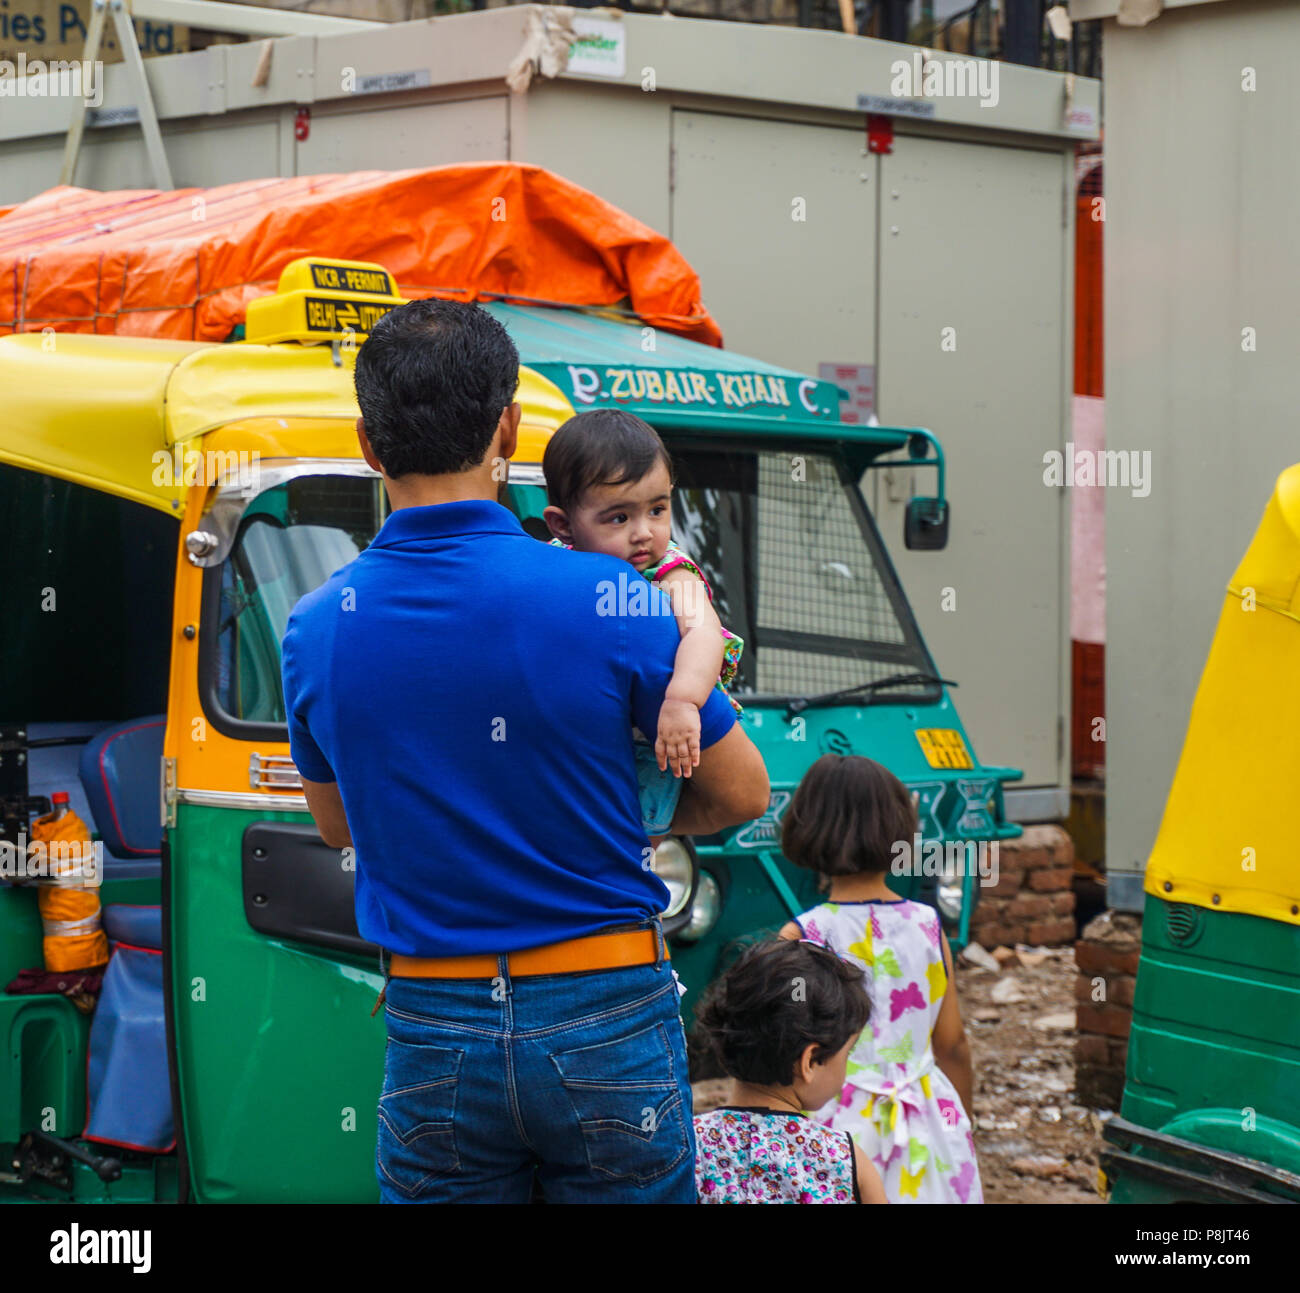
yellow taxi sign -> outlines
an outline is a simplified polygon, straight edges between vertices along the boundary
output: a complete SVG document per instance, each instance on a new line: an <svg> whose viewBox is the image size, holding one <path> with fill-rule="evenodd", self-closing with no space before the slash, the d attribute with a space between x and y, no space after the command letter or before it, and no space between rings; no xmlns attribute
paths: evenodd
<svg viewBox="0 0 1300 1293"><path fill-rule="evenodd" d="M918 729L915 734L930 767L944 769L974 769L973 761L960 732L953 729Z"/></svg>
<svg viewBox="0 0 1300 1293"><path fill-rule="evenodd" d="M246 310L245 340L265 345L288 341L315 342L342 340L370 334L378 320L405 299L397 295L391 276L381 265L316 258L301 258L290 263L281 274L277 294L250 302Z"/></svg>
<svg viewBox="0 0 1300 1293"><path fill-rule="evenodd" d="M324 292L336 295L341 293L392 297L397 295L396 285L388 271L379 264L312 257L296 259L283 270L276 291L281 295L296 291Z"/></svg>

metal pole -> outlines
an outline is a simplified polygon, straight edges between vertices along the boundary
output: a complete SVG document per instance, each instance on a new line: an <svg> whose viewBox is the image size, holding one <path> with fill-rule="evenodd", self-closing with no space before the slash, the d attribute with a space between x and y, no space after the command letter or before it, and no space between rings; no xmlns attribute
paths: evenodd
<svg viewBox="0 0 1300 1293"><path fill-rule="evenodd" d="M1005 61L1030 66L1038 66L1040 61L1041 17L1040 0L1005 0L1005 31L1003 57Z"/></svg>
<svg viewBox="0 0 1300 1293"><path fill-rule="evenodd" d="M119 43L136 86L137 109L156 188L168 190L174 188L152 97L130 13L124 0L110 0Z"/></svg>
<svg viewBox="0 0 1300 1293"><path fill-rule="evenodd" d="M883 0L880 13L880 38L888 41L906 42L908 31L908 22L909 4L908 0Z"/></svg>
<svg viewBox="0 0 1300 1293"><path fill-rule="evenodd" d="M60 184L66 186L73 185L80 148L85 127L87 106L86 99L90 91L83 77L83 96L76 104L65 143L65 150L60 176ZM101 44L106 10L106 0L94 0L83 58L83 67L95 68Z"/></svg>

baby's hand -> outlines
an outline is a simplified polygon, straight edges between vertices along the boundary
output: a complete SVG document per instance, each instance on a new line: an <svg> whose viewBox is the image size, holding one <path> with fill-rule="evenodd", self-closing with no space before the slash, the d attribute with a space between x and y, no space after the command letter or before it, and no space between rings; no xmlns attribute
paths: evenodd
<svg viewBox="0 0 1300 1293"><path fill-rule="evenodd" d="M700 719L698 707L688 701L668 699L663 702L660 712L655 750L660 770L666 770L670 765L674 775L690 777L692 767L698 766L700 753Z"/></svg>

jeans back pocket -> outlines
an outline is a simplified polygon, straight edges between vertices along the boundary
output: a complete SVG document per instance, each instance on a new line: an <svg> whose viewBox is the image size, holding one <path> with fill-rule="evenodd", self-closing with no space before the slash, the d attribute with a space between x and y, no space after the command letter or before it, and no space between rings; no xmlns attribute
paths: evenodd
<svg viewBox="0 0 1300 1293"><path fill-rule="evenodd" d="M463 1050L404 1042L390 1037L386 1051L384 1084L378 1105L377 1169L405 1198L416 1199L440 1179L460 1171L455 1130L456 1101Z"/></svg>
<svg viewBox="0 0 1300 1293"><path fill-rule="evenodd" d="M552 1060L578 1122L591 1170L609 1179L643 1185L657 1181L678 1166L692 1150L690 1111L684 1104L674 1051L664 1024L659 1022L634 1033L551 1055Z"/></svg>

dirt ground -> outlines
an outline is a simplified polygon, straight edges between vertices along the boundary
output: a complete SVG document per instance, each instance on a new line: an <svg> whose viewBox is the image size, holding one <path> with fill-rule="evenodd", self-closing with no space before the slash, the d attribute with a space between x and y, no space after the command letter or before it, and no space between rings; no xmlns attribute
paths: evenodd
<svg viewBox="0 0 1300 1293"><path fill-rule="evenodd" d="M998 972L958 963L959 999L971 1044L975 1069L975 1137L986 1203L1101 1203L1095 1191L1101 1125L1095 1112L1077 1103L1073 1095L1074 985L1076 975L1073 947L1022 949L1023 963L1010 965Z"/></svg>
<svg viewBox="0 0 1300 1293"><path fill-rule="evenodd" d="M1073 1094L1074 983L1076 975L1073 948L1020 948L1015 962L997 971L959 962L957 971L959 996L975 1065L975 1137L986 1203L1100 1203L1094 1188L1101 1124L1095 1112L1075 1102ZM694 1088L696 1113L728 1101L730 1084L726 1081L698 1082Z"/></svg>

